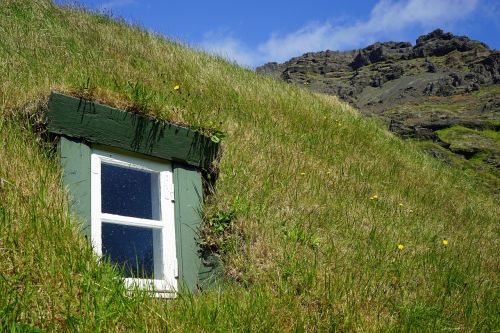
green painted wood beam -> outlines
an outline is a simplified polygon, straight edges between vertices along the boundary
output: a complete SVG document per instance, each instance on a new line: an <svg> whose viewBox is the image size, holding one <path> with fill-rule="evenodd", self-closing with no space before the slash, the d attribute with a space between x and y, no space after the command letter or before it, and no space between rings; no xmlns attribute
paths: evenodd
<svg viewBox="0 0 500 333"><path fill-rule="evenodd" d="M73 97L53 92L49 98L48 129L51 133L84 140L91 143L103 144L174 161L181 161L186 164L208 170L217 155L219 145L197 131L170 123L153 119L143 115L127 112L80 98Z"/></svg>
<svg viewBox="0 0 500 333"><path fill-rule="evenodd" d="M220 288L222 284L223 272L223 267L222 263L215 255L208 253L203 253L199 245L199 233L202 222L203 187L201 174L197 170L178 163L173 163L175 198L176 243L176 249L179 266L179 284L180 288L194 293L201 289Z"/></svg>
<svg viewBox="0 0 500 333"><path fill-rule="evenodd" d="M175 200L175 211L177 248L176 248L179 264L180 288L186 288L192 292L196 292L198 285L198 275L201 264L200 251L197 240L199 228L202 221L201 215L203 191L202 182L202 178L199 172L194 169L175 163L173 166L174 178Z"/></svg>
<svg viewBox="0 0 500 333"><path fill-rule="evenodd" d="M61 160L61 164L63 172L62 179L65 187L69 193L69 201L71 213L78 218L80 225L80 229L83 235L90 241L91 237L91 183L90 179L91 175L91 151L90 146L61 137L58 145L58 149Z"/></svg>

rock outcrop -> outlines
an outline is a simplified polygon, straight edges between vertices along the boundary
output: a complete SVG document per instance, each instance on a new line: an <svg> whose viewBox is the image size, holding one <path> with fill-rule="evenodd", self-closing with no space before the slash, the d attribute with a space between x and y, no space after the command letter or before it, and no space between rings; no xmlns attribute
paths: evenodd
<svg viewBox="0 0 500 333"><path fill-rule="evenodd" d="M410 98L422 96L447 96L475 91L484 86L500 83L500 51L491 50L485 43L472 40L464 36L456 36L438 29L418 38L415 47L406 42L386 42L376 43L360 50L344 51L327 51L308 53L290 60L282 64L269 63L257 68L257 72L277 77L291 83L304 84L314 91L337 95L363 109L379 103L389 104ZM389 87L383 88L388 82L394 82ZM369 88L380 88L375 90Z"/></svg>
<svg viewBox="0 0 500 333"><path fill-rule="evenodd" d="M405 42L379 42L359 50L311 52L291 59L283 64L269 63L257 68L257 72L273 76L293 84L300 85L317 92L335 95L359 108L362 113L379 118L386 122L389 129L406 138L431 141L447 149L454 144L445 141L440 133L452 127L466 128L480 132L486 130L498 133L500 125L500 51L491 49L484 43L438 29L418 38L415 45ZM494 140L482 140L493 144L490 149L478 151L476 155L464 154L467 159L478 159L480 155L484 161L499 161L500 143ZM500 184L500 170L495 162L492 171L497 176ZM473 140L476 136L468 135L466 140ZM448 150L459 154L461 150Z"/></svg>

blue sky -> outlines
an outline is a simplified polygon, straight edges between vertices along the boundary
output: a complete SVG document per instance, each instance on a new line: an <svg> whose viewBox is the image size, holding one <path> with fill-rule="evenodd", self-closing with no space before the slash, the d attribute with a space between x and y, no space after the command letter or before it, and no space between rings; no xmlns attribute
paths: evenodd
<svg viewBox="0 0 500 333"><path fill-rule="evenodd" d="M282 62L309 51L332 50L346 50L364 47L376 41L408 41L414 43L416 38L439 27L451 32L483 41L493 48L500 49L500 0L357 0L337 1L333 0L283 1L238 1L220 0L202 1L186 0L180 1L154 0L76 0L83 6L119 17L165 36L223 56L244 66L254 67L270 61ZM59 4L68 0L58 0Z"/></svg>

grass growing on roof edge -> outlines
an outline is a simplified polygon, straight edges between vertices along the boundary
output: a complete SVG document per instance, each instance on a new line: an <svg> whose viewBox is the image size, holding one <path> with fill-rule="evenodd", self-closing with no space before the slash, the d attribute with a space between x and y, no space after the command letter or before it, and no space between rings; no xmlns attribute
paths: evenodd
<svg viewBox="0 0 500 333"><path fill-rule="evenodd" d="M313 94L265 77L111 19L72 8L61 8L42 0L28 2L7 0L0 3L0 114L0 296L0 330L21 331L36 327L46 330L73 331L165 331L241 331L360 330L369 331L434 330L490 331L498 328L498 203L467 180L462 173L447 168L331 97ZM240 206L235 223L246 234L243 244L228 243L224 255L228 280L224 290L195 295L182 294L176 302L149 299L138 291L128 295L114 278L116 273L107 265L97 265L91 250L78 234L68 213L57 161L48 144L38 138L23 120L30 115L30 105L41 104L56 86L92 92L104 99L142 107L159 118L202 128L219 128L227 134L216 196L205 206L208 213Z"/></svg>

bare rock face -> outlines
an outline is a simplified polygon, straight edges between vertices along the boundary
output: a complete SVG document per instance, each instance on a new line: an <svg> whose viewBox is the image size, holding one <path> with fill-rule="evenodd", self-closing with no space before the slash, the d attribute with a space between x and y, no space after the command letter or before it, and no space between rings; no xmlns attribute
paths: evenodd
<svg viewBox="0 0 500 333"><path fill-rule="evenodd" d="M472 40L465 36L456 36L450 33L445 33L442 29L437 29L427 35L421 36L416 40L416 45L413 49L412 58L436 56L443 56L454 51L465 52L477 49L489 49L487 45L481 42Z"/></svg>
<svg viewBox="0 0 500 333"><path fill-rule="evenodd" d="M457 36L438 29L418 38L415 47L406 42L386 42L376 43L360 50L344 51L328 51L308 53L290 60L282 64L269 63L257 68L257 72L278 77L288 82L298 84L307 84L310 89L320 92L337 95L341 98L354 104L362 109L381 103L385 106L419 96L450 96L456 94L468 93L489 85L500 83L500 51L491 50L485 43L469 39L465 36ZM385 84L399 79L397 92L390 86L391 93L387 94ZM409 77L414 77L414 81L404 80ZM368 88L379 88L376 91Z"/></svg>
<svg viewBox="0 0 500 333"><path fill-rule="evenodd" d="M498 131L500 126L500 51L491 49L482 42L437 29L418 38L415 45L405 42L379 42L361 49L348 51L333 51L311 52L291 59L283 64L273 63L266 64L256 69L258 73L266 74L317 92L335 95L359 108L362 113L379 118L386 122L390 130L404 137L432 142L446 148L454 154L459 154L466 149L451 149L454 145L446 141L451 137L456 138L460 136L447 136L443 134L449 129L457 127L478 131L479 135L486 131ZM490 162L500 160L500 144L496 140L483 140L494 146L487 149L485 144L481 144L477 151L464 153L462 157L475 160L482 159L497 177L498 183L497 190L500 194L500 170L497 163ZM468 140L476 140L477 135L461 135Z"/></svg>
<svg viewBox="0 0 500 333"><path fill-rule="evenodd" d="M392 60L392 61L397 60L406 59L409 57L412 50L412 47L410 43L402 42L386 42L382 43L376 43L365 48L360 50L350 65L354 70L358 69L361 67L374 63Z"/></svg>

